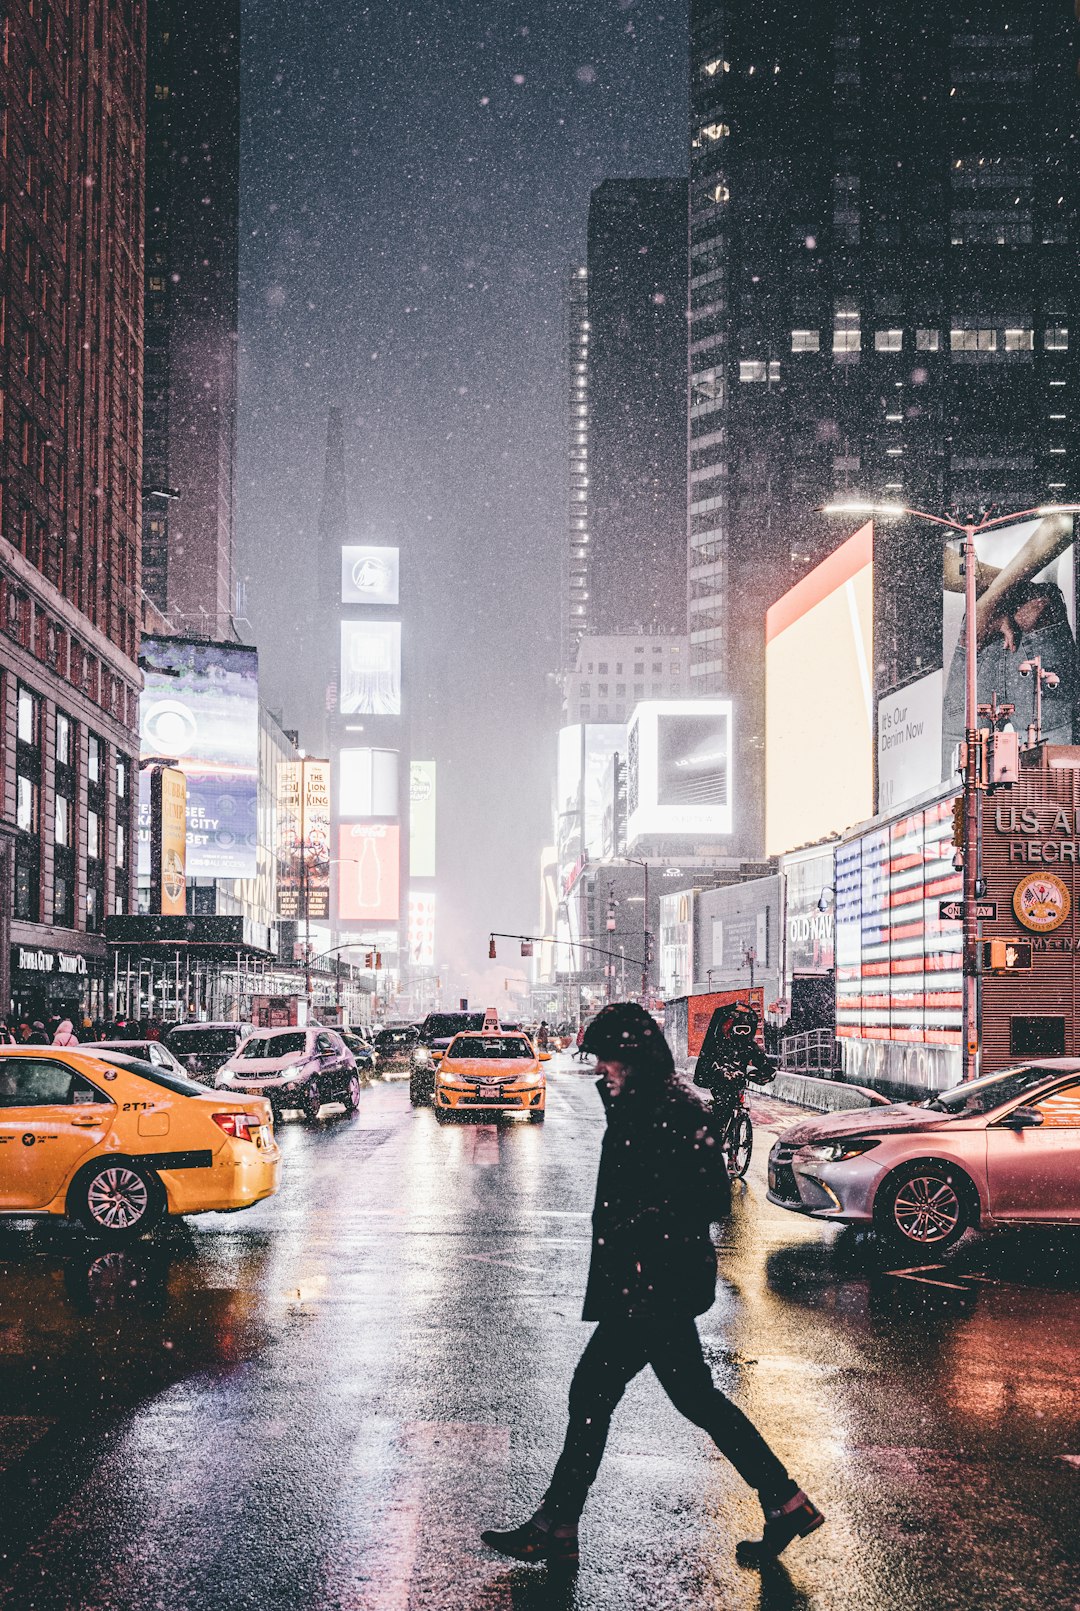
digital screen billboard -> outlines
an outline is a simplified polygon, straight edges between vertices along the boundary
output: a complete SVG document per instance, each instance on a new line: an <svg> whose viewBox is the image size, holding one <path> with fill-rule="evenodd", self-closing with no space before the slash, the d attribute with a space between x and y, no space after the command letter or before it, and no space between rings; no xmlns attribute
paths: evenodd
<svg viewBox="0 0 1080 1611"><path fill-rule="evenodd" d="M400 919L400 829L397 824L366 823L339 824L339 921L368 923L376 921L395 922Z"/></svg>
<svg viewBox="0 0 1080 1611"><path fill-rule="evenodd" d="M410 809L409 822L410 844L410 875L415 878L428 878L436 876L436 763L432 761L412 761L410 767Z"/></svg>
<svg viewBox="0 0 1080 1611"><path fill-rule="evenodd" d="M408 960L415 967L432 968L435 964L435 893L410 891L408 898Z"/></svg>
<svg viewBox="0 0 1080 1611"><path fill-rule="evenodd" d="M939 669L903 687L879 698L877 722L877 811L889 811L936 787L942 780L942 723L943 677Z"/></svg>
<svg viewBox="0 0 1080 1611"><path fill-rule="evenodd" d="M284 863L279 872L277 909L279 917L324 921L329 918L330 821L329 763L325 760L305 759L285 763L279 788L280 832L286 841Z"/></svg>
<svg viewBox="0 0 1080 1611"><path fill-rule="evenodd" d="M342 714L401 715L401 624L397 622L342 620L341 625L341 666L339 707Z"/></svg>
<svg viewBox="0 0 1080 1611"><path fill-rule="evenodd" d="M839 1038L960 1046L963 990L960 924L940 917L940 901L960 896L962 875L953 868L951 799L908 813L836 847L836 1033Z"/></svg>
<svg viewBox="0 0 1080 1611"><path fill-rule="evenodd" d="M346 545L342 547L341 603L395 606L399 603L399 550L395 547L380 547L364 545Z"/></svg>
<svg viewBox="0 0 1080 1611"><path fill-rule="evenodd" d="M398 813L398 779L399 753L393 749L349 748L339 751L339 774L338 815L343 819L362 817L396 817Z"/></svg>
<svg viewBox="0 0 1080 1611"><path fill-rule="evenodd" d="M170 767L154 767L151 778L151 912L167 916L185 915L186 910L186 781L182 770Z"/></svg>
<svg viewBox="0 0 1080 1611"><path fill-rule="evenodd" d="M560 729L557 756L557 832L560 873L564 894L570 886L585 856L598 860L604 855L606 796L605 787L613 754L625 749L626 729L622 724L574 724Z"/></svg>
<svg viewBox="0 0 1080 1611"><path fill-rule="evenodd" d="M627 737L627 840L630 845L645 835L723 835L732 833L732 706L729 700L702 699L649 701L638 704L631 717Z"/></svg>
<svg viewBox="0 0 1080 1611"><path fill-rule="evenodd" d="M141 756L173 759L187 779L187 878L249 878L257 872L257 812L259 739L257 650L244 645L148 636L141 639L140 658L145 683L140 697ZM139 874L150 875L149 796L141 790Z"/></svg>
<svg viewBox="0 0 1080 1611"><path fill-rule="evenodd" d="M1023 734L1035 718L1036 677L1019 670L1038 656L1043 670L1057 676L1056 686L1044 680L1042 687L1042 738L1053 744L1075 743L1080 681L1076 640L1076 577L1073 516L1052 514L979 534L976 538L976 623L978 702L989 703L996 692L998 700L1016 705L1012 723ZM941 777L952 778L954 750L963 737L965 710L964 586L958 548L947 544L944 557L942 635L945 683Z"/></svg>
<svg viewBox="0 0 1080 1611"><path fill-rule="evenodd" d="M807 844L868 818L873 812L874 731L873 726L873 525L868 522L766 612L766 853L773 855Z"/></svg>

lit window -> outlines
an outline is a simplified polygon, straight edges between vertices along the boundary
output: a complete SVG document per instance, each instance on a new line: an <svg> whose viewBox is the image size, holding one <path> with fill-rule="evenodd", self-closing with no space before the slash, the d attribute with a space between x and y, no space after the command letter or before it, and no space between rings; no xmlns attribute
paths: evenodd
<svg viewBox="0 0 1080 1611"><path fill-rule="evenodd" d="M100 819L97 813L91 810L87 814L87 857L94 859L99 859L101 855Z"/></svg>
<svg viewBox="0 0 1080 1611"><path fill-rule="evenodd" d="M844 352L859 352L861 348L861 331L857 328L847 328L843 329L835 329L833 337L833 353Z"/></svg>
<svg viewBox="0 0 1080 1611"><path fill-rule="evenodd" d="M1064 327L1048 327L1044 333L1044 346L1046 350L1068 350L1068 329Z"/></svg>
<svg viewBox="0 0 1080 1611"><path fill-rule="evenodd" d="M820 333L816 330L792 330L791 352L816 352L820 350Z"/></svg>
<svg viewBox="0 0 1080 1611"><path fill-rule="evenodd" d="M717 183L708 193L711 200L716 203L724 203L730 199L730 192L727 186L722 183Z"/></svg>
<svg viewBox="0 0 1080 1611"><path fill-rule="evenodd" d="M767 367L765 362L760 360L740 360L739 367L739 378L741 382L764 382L767 377Z"/></svg>
<svg viewBox="0 0 1080 1611"><path fill-rule="evenodd" d="M940 332L936 329L916 329L916 350L935 352L939 350L940 342Z"/></svg>
<svg viewBox="0 0 1080 1611"><path fill-rule="evenodd" d="M950 333L950 346L953 351L969 351L978 352L995 351L997 347L997 332L993 329L952 329Z"/></svg>
<svg viewBox="0 0 1080 1611"><path fill-rule="evenodd" d="M876 331L874 339L875 350L886 352L898 352L902 350L902 330L894 329Z"/></svg>
<svg viewBox="0 0 1080 1611"><path fill-rule="evenodd" d="M702 132L703 137L711 141L716 141L729 135L731 130L726 123L715 122L703 127Z"/></svg>
<svg viewBox="0 0 1080 1611"><path fill-rule="evenodd" d="M1034 331L1026 329L1005 329L1004 334L1004 347L1006 351L1032 351L1034 344Z"/></svg>

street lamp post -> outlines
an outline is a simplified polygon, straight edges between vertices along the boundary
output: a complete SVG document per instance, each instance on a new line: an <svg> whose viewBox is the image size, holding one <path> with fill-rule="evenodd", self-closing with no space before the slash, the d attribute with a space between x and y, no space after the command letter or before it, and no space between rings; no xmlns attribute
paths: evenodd
<svg viewBox="0 0 1080 1611"><path fill-rule="evenodd" d="M651 944L651 935L649 927L649 863L644 858L622 855L612 860L621 863L629 863L642 867L644 877L643 900L643 953L641 973L641 1005L647 1007L648 999ZM606 861L604 865L611 865L612 861Z"/></svg>
<svg viewBox="0 0 1080 1611"><path fill-rule="evenodd" d="M855 500L824 505L825 514L865 514L917 518L960 534L965 603L965 739L962 754L964 812L963 875L963 1004L962 1016L963 1074L965 1081L976 1078L978 1047L978 953L979 923L977 911L980 842L977 809L981 779L978 715L976 606L977 602L977 559L974 538L984 531L1031 517L1080 513L1080 505L1045 505L974 522L961 522L900 504Z"/></svg>

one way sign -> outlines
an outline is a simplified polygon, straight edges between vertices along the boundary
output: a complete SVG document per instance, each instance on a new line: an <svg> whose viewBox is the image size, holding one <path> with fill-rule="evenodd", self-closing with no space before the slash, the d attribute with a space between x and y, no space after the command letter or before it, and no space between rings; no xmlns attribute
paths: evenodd
<svg viewBox="0 0 1080 1611"><path fill-rule="evenodd" d="M939 920L958 921L964 920L965 902L961 899L939 901ZM976 905L976 915L978 921L994 921L997 917L997 902L979 901Z"/></svg>

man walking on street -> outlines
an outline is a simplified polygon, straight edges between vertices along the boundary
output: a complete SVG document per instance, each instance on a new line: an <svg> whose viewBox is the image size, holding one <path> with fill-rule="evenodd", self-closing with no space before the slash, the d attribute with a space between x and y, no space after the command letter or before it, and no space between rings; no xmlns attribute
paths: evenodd
<svg viewBox="0 0 1080 1611"><path fill-rule="evenodd" d="M600 1158L593 1222L593 1248L582 1318L598 1323L574 1373L569 1396L569 1421L563 1450L540 1508L518 1528L483 1532L483 1542L511 1558L573 1566L578 1560L578 1520L602 1459L612 1416L630 1380L649 1364L679 1412L704 1429L760 1497L764 1512L763 1538L739 1544L736 1559L748 1566L774 1559L793 1539L812 1532L824 1519L742 1411L716 1387L702 1353L695 1317L710 1308L715 1298L716 1260L709 1226L730 1210L730 1188L724 1160L703 1101L676 1076L671 1053L656 1022L637 1004L623 1003L604 1008L586 1030L583 1050L594 1055L608 1123Z"/></svg>

